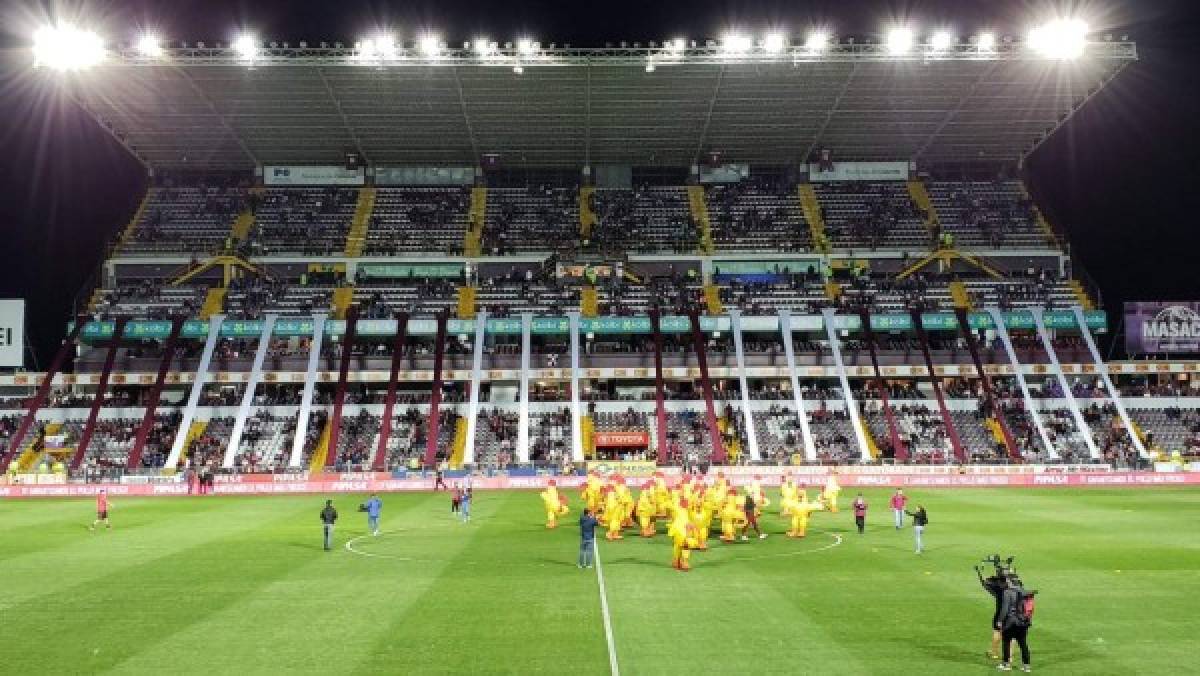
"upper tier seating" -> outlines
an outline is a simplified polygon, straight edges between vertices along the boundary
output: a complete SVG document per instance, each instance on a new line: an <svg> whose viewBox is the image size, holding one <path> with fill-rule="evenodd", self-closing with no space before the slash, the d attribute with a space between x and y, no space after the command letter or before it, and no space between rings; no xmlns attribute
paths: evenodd
<svg viewBox="0 0 1200 676"><path fill-rule="evenodd" d="M1018 181L971 182L932 181L928 184L931 200L943 229L954 236L956 244L964 248L1001 247L1016 248L1045 247L1046 239L1035 219L1031 203L1025 196Z"/></svg>
<svg viewBox="0 0 1200 676"><path fill-rule="evenodd" d="M923 215L912 201L905 182L855 182L833 183L822 182L813 184L824 218L827 236L833 246L841 248L863 249L894 248L917 251L928 248L931 242L931 232L925 224Z"/></svg>
<svg viewBox="0 0 1200 676"><path fill-rule="evenodd" d="M715 248L719 251L740 251L783 252L808 250L812 245L810 228L804 217L795 187L784 184L777 186L760 186L754 182L734 185L712 187L707 190L706 199Z"/></svg>
<svg viewBox="0 0 1200 676"><path fill-rule="evenodd" d="M431 252L460 256L468 223L468 211L470 203L470 193L468 189L454 188L407 187L377 189L365 250L365 255L402 255L414 253Z"/></svg>
<svg viewBox="0 0 1200 676"><path fill-rule="evenodd" d="M531 187L527 189L499 188L488 190L482 248L484 253L489 255L528 252L547 252L572 247L578 242L580 223L577 189Z"/></svg>
<svg viewBox="0 0 1200 676"><path fill-rule="evenodd" d="M348 231L357 205L358 190L342 188L293 188L289 189L269 189L264 192L255 212L255 227L250 236L252 253L256 255L284 255L288 254L327 255L339 254L343 251Z"/></svg>
<svg viewBox="0 0 1200 676"><path fill-rule="evenodd" d="M237 214L245 208L247 195L244 189L235 187L200 186L163 187L150 187L145 208L130 237L119 253L136 255L169 254L188 254L203 257L221 248L230 234L231 226Z"/></svg>
<svg viewBox="0 0 1200 676"><path fill-rule="evenodd" d="M688 254L696 252L699 245L698 230L690 215L687 190L682 187L645 187L635 190L600 189L593 194L593 207L598 220L592 230L591 240L600 250L636 253L675 253Z"/></svg>

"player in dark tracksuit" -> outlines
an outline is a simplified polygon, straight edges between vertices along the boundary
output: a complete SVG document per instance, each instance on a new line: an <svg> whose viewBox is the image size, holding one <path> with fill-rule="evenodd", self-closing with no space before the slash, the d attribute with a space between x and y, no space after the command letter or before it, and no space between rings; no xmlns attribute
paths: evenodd
<svg viewBox="0 0 1200 676"><path fill-rule="evenodd" d="M863 534L865 527L865 519L868 505L860 492L856 497L853 506L856 525L859 534Z"/></svg>

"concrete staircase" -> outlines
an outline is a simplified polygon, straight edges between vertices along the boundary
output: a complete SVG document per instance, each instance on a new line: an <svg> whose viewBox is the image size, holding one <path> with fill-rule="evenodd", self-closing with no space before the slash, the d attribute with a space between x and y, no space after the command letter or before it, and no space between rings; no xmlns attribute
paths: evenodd
<svg viewBox="0 0 1200 676"><path fill-rule="evenodd" d="M458 319L474 319L476 315L477 304L476 299L477 292L475 287L469 286L461 286L457 288L457 315Z"/></svg>
<svg viewBox="0 0 1200 676"><path fill-rule="evenodd" d="M918 179L907 180L907 187L910 198L916 206L925 213L925 224L931 235L935 225L940 222L929 194L924 182Z"/></svg>
<svg viewBox="0 0 1200 676"><path fill-rule="evenodd" d="M370 226L370 219L376 199L376 188L363 188L359 190L356 207L347 236L343 254L348 257L358 257L363 254Z"/></svg>
<svg viewBox="0 0 1200 676"><path fill-rule="evenodd" d="M227 292L226 287L215 287L208 290L204 301L200 309L199 315L201 319L207 320L213 315L223 311Z"/></svg>
<svg viewBox="0 0 1200 676"><path fill-rule="evenodd" d="M598 292L594 286L588 285L581 288L580 305L581 316L592 318L599 316L599 303Z"/></svg>
<svg viewBox="0 0 1200 676"><path fill-rule="evenodd" d="M809 226L811 236L815 250L821 253L828 253L831 249L817 196L811 184L803 183L798 186L798 194L803 214Z"/></svg>
<svg viewBox="0 0 1200 676"><path fill-rule="evenodd" d="M715 249L712 234L711 222L705 199L703 186L693 185L687 187L689 202L690 215L700 228L701 254L711 255Z"/></svg>
<svg viewBox="0 0 1200 676"><path fill-rule="evenodd" d="M593 227L596 223L598 219L591 206L591 198L595 191L594 186L583 186L579 188L578 202L579 200L580 232L581 238L585 240L589 238Z"/></svg>
<svg viewBox="0 0 1200 676"><path fill-rule="evenodd" d="M486 215L487 191L486 187L474 187L471 194L469 212L469 221L468 228L464 235L463 248L465 257L479 257L482 253L482 237Z"/></svg>

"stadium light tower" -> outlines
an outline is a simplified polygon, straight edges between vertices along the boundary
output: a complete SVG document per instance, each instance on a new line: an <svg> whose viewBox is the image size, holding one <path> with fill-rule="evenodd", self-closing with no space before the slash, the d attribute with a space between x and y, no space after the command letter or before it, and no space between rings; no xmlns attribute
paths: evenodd
<svg viewBox="0 0 1200 676"><path fill-rule="evenodd" d="M478 37L472 41L472 45L475 51L479 56L486 57L494 55L496 51L496 45L487 38L485 37Z"/></svg>
<svg viewBox="0 0 1200 676"><path fill-rule="evenodd" d="M954 41L954 37L949 30L939 30L933 34L930 44L933 51L940 52L948 50L952 45Z"/></svg>
<svg viewBox="0 0 1200 676"><path fill-rule="evenodd" d="M152 33L148 33L141 36L138 40L137 45L137 49L139 53L148 58L160 58L163 54L163 50L158 36Z"/></svg>
<svg viewBox="0 0 1200 676"><path fill-rule="evenodd" d="M45 67L62 72L87 69L103 60L105 53L102 39L95 32L80 29L72 25L64 24L56 26L48 26L38 29L34 34L33 39L34 67Z"/></svg>
<svg viewBox="0 0 1200 676"><path fill-rule="evenodd" d="M419 38L418 45L419 50L422 55L428 58L434 58L438 56L441 50L441 39L437 34L427 33Z"/></svg>
<svg viewBox="0 0 1200 676"><path fill-rule="evenodd" d="M827 47L829 40L829 35L823 31L815 31L809 34L805 43L805 48L810 52L819 52L823 50Z"/></svg>
<svg viewBox="0 0 1200 676"><path fill-rule="evenodd" d="M249 60L254 59L257 54L259 48L257 38L249 33L239 35L234 41L233 44L234 49L242 59Z"/></svg>
<svg viewBox="0 0 1200 676"><path fill-rule="evenodd" d="M1043 56L1054 59L1073 59L1081 56L1085 48L1088 29L1087 23L1079 19L1055 19L1031 30L1028 37L1028 45Z"/></svg>
<svg viewBox="0 0 1200 676"><path fill-rule="evenodd" d="M742 54L750 50L753 45L751 38L743 34L737 33L728 33L723 38L721 42L721 48L724 53L728 55L733 55Z"/></svg>
<svg viewBox="0 0 1200 676"><path fill-rule="evenodd" d="M889 30L886 37L886 43L887 51L893 55L902 55L908 52L912 47L914 38L912 29L905 27L896 27Z"/></svg>
<svg viewBox="0 0 1200 676"><path fill-rule="evenodd" d="M781 52L785 49L787 42L785 35L781 32L775 31L766 35L763 41L763 48L766 52L776 54Z"/></svg>
<svg viewBox="0 0 1200 676"><path fill-rule="evenodd" d="M529 38L522 38L517 41L517 50L519 54L526 56L533 55L537 49L537 43Z"/></svg>

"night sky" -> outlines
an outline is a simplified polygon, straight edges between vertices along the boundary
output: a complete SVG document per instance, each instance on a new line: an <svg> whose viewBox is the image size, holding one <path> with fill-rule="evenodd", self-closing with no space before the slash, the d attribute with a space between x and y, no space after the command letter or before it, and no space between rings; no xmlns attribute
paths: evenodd
<svg viewBox="0 0 1200 676"><path fill-rule="evenodd" d="M589 46L611 41L647 41L682 35L695 39L719 36L731 26L758 33L777 25L801 35L812 24L827 26L837 35L875 34L892 18L905 17L925 28L948 23L964 35L986 28L1023 36L1029 24L1055 7L1068 8L1088 20L1094 31L1130 36L1138 45L1140 61L1127 69L1034 154L1029 163L1034 194L1053 222L1066 227L1080 261L1099 286L1116 330L1123 300L1200 300L1196 275L1200 238L1192 234L1200 204L1200 13L1197 0L1051 3L987 1L891 2L828 1L810 2L515 1L355 2L177 0L169 2L87 2L87 15L107 38L132 42L140 26L154 26L165 39L228 41L240 25L254 29L263 39L353 42L358 36L389 24L407 41L423 29L435 29L453 44L482 33L504 42L524 33L543 41ZM38 364L45 369L78 297L82 298L104 255L104 244L128 221L146 182L142 169L85 114L48 96L28 67L28 42L34 28L56 14L34 3L0 10L0 71L0 267L0 297L24 297L28 301L27 332L38 350Z"/></svg>

